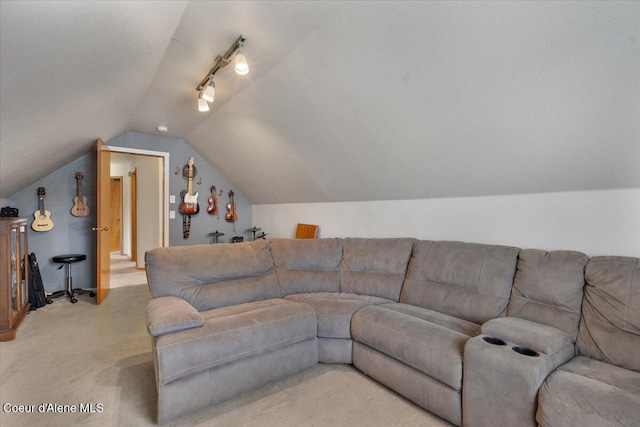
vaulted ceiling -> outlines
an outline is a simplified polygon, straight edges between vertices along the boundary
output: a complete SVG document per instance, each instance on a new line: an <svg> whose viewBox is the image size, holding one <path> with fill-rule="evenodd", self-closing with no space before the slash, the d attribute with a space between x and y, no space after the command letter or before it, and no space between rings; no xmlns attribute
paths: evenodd
<svg viewBox="0 0 640 427"><path fill-rule="evenodd" d="M6 197L91 149L94 138L110 139L128 130L154 134L159 124L169 127L169 135L184 139L254 203L313 202L405 199L640 187L640 2L172 2L168 1L58 2L2 2L0 13L0 197ZM197 112L195 88L211 67L215 56L224 53L241 32L248 39L244 50L251 72L241 77L227 67L216 75L216 100L208 113Z"/></svg>

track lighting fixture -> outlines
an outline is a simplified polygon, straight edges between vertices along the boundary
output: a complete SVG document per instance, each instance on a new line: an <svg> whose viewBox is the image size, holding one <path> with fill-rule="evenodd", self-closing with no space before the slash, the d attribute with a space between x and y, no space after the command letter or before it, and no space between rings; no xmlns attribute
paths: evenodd
<svg viewBox="0 0 640 427"><path fill-rule="evenodd" d="M199 111L204 112L209 111L208 102L214 102L215 88L214 76L217 71L226 66L235 58L235 70L240 75L245 75L250 71L245 57L241 52L243 46L247 39L242 34L227 51L223 56L218 55L215 59L214 65L207 75L196 88L198 92L198 105Z"/></svg>

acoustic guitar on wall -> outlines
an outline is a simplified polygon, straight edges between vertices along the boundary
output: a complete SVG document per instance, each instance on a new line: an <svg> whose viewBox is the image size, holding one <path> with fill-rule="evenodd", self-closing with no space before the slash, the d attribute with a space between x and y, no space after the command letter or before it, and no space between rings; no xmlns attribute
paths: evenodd
<svg viewBox="0 0 640 427"><path fill-rule="evenodd" d="M87 198L82 195L82 188L83 172L77 172L75 176L77 181L77 195L73 199L74 205L71 210L72 216L81 217L87 216L91 213L87 205Z"/></svg>
<svg viewBox="0 0 640 427"><path fill-rule="evenodd" d="M49 231L54 228L54 224L51 218L51 213L45 209L44 204L44 200L46 193L45 187L39 187L37 191L38 193L38 209L34 213L34 220L31 225L33 230L39 232Z"/></svg>

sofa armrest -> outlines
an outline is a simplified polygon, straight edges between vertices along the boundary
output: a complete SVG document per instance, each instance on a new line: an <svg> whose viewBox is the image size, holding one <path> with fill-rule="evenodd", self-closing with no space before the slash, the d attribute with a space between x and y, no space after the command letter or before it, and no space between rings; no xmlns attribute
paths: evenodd
<svg viewBox="0 0 640 427"><path fill-rule="evenodd" d="M204 319L197 310L186 301L180 298L171 296L154 298L147 304L146 313L147 330L152 336L156 337L167 334L197 327L202 327L205 323Z"/></svg>
<svg viewBox="0 0 640 427"><path fill-rule="evenodd" d="M507 341L515 343L519 345L550 356L572 344L570 337L563 331L556 328L538 323L515 317L503 317L490 320L482 325L481 333L487 335Z"/></svg>

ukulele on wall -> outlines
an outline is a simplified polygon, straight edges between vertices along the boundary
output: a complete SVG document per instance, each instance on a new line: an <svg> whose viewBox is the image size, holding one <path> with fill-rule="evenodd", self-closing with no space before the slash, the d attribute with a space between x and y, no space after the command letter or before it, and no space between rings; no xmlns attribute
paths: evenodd
<svg viewBox="0 0 640 427"><path fill-rule="evenodd" d="M31 225L33 229L38 232L48 231L54 228L54 224L51 218L51 213L45 209L44 204L44 200L46 193L45 187L39 187L37 191L38 191L38 209L34 213L34 220Z"/></svg>
<svg viewBox="0 0 640 427"><path fill-rule="evenodd" d="M196 171L194 164L194 158L190 157L187 165L183 169L183 174L188 180L188 187L186 191L185 190L181 191L181 196L182 202L179 207L180 214L185 215L195 215L199 213L198 197L198 193L193 193L193 186L192 184Z"/></svg>
<svg viewBox="0 0 640 427"><path fill-rule="evenodd" d="M73 199L74 205L71 210L72 216L81 217L87 216L91 213L87 205L87 198L82 195L82 187L83 173L78 171L75 175L77 182L77 195Z"/></svg>
<svg viewBox="0 0 640 427"><path fill-rule="evenodd" d="M210 189L211 195L208 199L208 204L207 213L211 215L218 215L218 219L219 218L219 214L217 205L216 188L215 186L211 186Z"/></svg>

